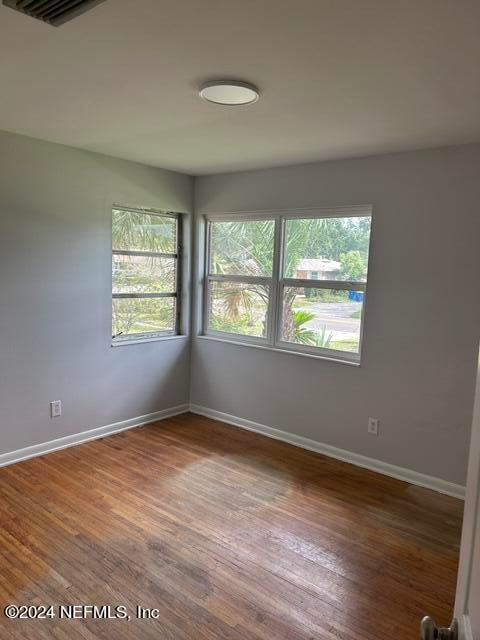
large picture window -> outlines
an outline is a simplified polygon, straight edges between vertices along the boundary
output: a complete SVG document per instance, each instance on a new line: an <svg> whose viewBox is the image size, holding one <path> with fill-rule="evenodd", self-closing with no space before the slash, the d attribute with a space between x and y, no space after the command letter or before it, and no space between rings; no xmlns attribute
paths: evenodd
<svg viewBox="0 0 480 640"><path fill-rule="evenodd" d="M371 209L366 207L352 207L315 213L281 214L236 214L207 216L207 234L204 325L205 335L263 345L291 351L297 351L356 362L360 360L367 279L371 221Z"/></svg>
<svg viewBox="0 0 480 640"><path fill-rule="evenodd" d="M179 275L179 257L180 219L179 215L148 210L114 207L112 213L112 336L114 341L118 342L167 336L178 333L179 312L178 305Z"/></svg>

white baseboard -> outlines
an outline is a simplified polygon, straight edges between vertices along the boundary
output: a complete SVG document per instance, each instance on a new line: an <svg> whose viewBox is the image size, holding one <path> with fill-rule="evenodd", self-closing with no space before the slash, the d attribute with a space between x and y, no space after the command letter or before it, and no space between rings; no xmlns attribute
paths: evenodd
<svg viewBox="0 0 480 640"><path fill-rule="evenodd" d="M195 404L184 404L178 406L60 438L6 453L0 454L0 467L8 465L120 432L190 411L193 413L216 419L231 425L239 427L312 451L319 453L392 477L445 494L464 500L465 492L465 487L453 483L345 450L301 436L277 429L255 422Z"/></svg>
<svg viewBox="0 0 480 640"><path fill-rule="evenodd" d="M301 436L274 428L255 422L195 404L190 404L190 412L219 420L229 424L262 434L271 438L275 439L334 458L416 485L458 498L465 499L465 487L434 477L423 474L406 468L400 467L326 444Z"/></svg>
<svg viewBox="0 0 480 640"><path fill-rule="evenodd" d="M122 431L154 422L177 415L188 412L189 408L189 404L183 404L178 406L112 424L78 433L6 453L0 454L0 467L8 465L69 447L117 433Z"/></svg>

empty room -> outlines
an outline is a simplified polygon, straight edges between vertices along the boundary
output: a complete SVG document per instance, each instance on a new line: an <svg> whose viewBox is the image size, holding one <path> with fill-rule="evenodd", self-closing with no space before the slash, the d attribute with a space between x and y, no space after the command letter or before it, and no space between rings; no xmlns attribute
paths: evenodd
<svg viewBox="0 0 480 640"><path fill-rule="evenodd" d="M480 248L480 1L471 0L0 0L0 640L480 640Z"/></svg>

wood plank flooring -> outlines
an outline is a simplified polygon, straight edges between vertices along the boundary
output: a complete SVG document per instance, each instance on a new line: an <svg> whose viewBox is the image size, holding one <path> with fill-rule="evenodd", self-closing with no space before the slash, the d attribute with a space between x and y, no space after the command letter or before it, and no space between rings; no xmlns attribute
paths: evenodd
<svg viewBox="0 0 480 640"><path fill-rule="evenodd" d="M419 618L428 613L445 625L451 621L462 513L462 502L202 417L188 414L0 469L0 639L5 640L208 640L374 640L418 638ZM58 605L125 605L132 620L58 619ZM55 618L43 620L8 620L2 612L7 603L54 606ZM159 609L158 619L136 619L136 605Z"/></svg>

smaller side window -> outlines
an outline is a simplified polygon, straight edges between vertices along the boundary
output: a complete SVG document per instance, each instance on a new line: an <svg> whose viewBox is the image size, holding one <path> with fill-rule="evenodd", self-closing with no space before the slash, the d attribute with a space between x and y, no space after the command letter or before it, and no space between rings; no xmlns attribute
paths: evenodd
<svg viewBox="0 0 480 640"><path fill-rule="evenodd" d="M178 320L179 316L178 301L180 262L179 240L180 234L180 216L176 214L130 208L114 207L112 213L112 337L115 342L168 336L178 333Z"/></svg>

